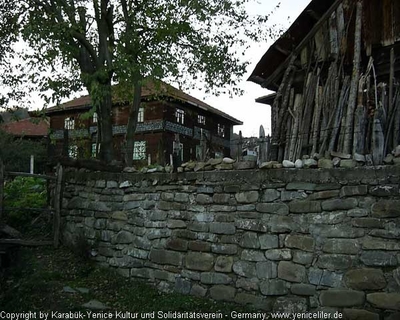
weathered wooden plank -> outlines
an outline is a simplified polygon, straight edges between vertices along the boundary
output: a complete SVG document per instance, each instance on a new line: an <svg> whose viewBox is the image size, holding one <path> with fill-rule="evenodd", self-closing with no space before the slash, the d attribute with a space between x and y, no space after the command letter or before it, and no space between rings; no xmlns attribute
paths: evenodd
<svg viewBox="0 0 400 320"><path fill-rule="evenodd" d="M0 222L2 221L3 215L3 208L4 190L4 165L2 160L0 157Z"/></svg>
<svg viewBox="0 0 400 320"><path fill-rule="evenodd" d="M384 136L383 129L381 123L381 121L378 114L380 112L376 112L374 117L372 133L371 150L374 165L378 165L382 163L383 161L384 155Z"/></svg>
<svg viewBox="0 0 400 320"><path fill-rule="evenodd" d="M343 55L346 51L346 43L347 45L346 37L345 20L344 15L343 4L340 4L337 9L336 12L336 18L338 42L339 46L340 54Z"/></svg>
<svg viewBox="0 0 400 320"><path fill-rule="evenodd" d="M338 56L339 52L339 45L338 38L337 23L336 12L334 12L330 18L329 21L329 25L330 45L330 52L331 56L335 58Z"/></svg>
<svg viewBox="0 0 400 320"><path fill-rule="evenodd" d="M363 103L363 96L365 81L365 77L361 77L359 82L358 99L357 107L355 111L354 131L353 144L353 154L365 154L365 139L366 129L367 117L366 108Z"/></svg>
<svg viewBox="0 0 400 320"><path fill-rule="evenodd" d="M384 46L388 46L394 44L393 15L393 0L382 0L382 11L383 15L382 22L383 20L382 37L382 45Z"/></svg>
<svg viewBox="0 0 400 320"><path fill-rule="evenodd" d="M354 113L357 96L358 87L359 79L361 56L361 42L362 20L362 15L363 9L361 1L357 2L356 18L355 37L353 67L351 87L350 91L345 124L345 132L343 144L343 152L347 154L351 152L351 148L353 136L353 131Z"/></svg>
<svg viewBox="0 0 400 320"><path fill-rule="evenodd" d="M303 95L301 94L296 94L295 96L293 110L294 118L294 122L293 126L289 152L289 160L294 161L296 160L296 142L298 138L299 124L300 119L301 115L301 110Z"/></svg>
<svg viewBox="0 0 400 320"><path fill-rule="evenodd" d="M320 120L322 108L322 102L323 88L320 86L318 86L315 96L315 105L313 118L312 129L312 148L311 155L313 155L317 152L318 144L318 139L320 128Z"/></svg>

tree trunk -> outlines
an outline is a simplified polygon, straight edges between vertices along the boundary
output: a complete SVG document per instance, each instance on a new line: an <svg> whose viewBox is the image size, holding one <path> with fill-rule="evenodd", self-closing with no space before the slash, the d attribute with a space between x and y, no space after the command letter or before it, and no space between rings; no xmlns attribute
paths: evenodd
<svg viewBox="0 0 400 320"><path fill-rule="evenodd" d="M125 138L125 144L126 148L125 153L125 162L126 166L132 166L133 160L134 138L135 133L137 125L137 121L138 113L141 101L141 92L142 86L139 80L135 80L133 86L134 84L134 93L133 102L130 108L129 117L127 126L127 130Z"/></svg>
<svg viewBox="0 0 400 320"><path fill-rule="evenodd" d="M100 148L100 159L106 162L106 163L110 163L114 158L113 138L112 125L112 104L111 85L111 81L107 84L102 86L102 93L101 102L99 106L97 107L99 111L99 118L101 131L100 140L101 145Z"/></svg>

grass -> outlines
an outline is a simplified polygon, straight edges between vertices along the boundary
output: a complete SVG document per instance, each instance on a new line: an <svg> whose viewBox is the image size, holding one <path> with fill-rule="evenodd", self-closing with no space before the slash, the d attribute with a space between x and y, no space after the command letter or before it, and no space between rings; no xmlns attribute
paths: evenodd
<svg viewBox="0 0 400 320"><path fill-rule="evenodd" d="M227 315L232 311L238 311L243 308L232 304L216 302L207 299L203 299L177 294L167 294L161 293L147 283L125 278L116 273L113 269L97 267L92 261L82 259L74 255L66 248L55 249L49 248L30 249L24 248L19 251L17 259L13 262L13 267L7 270L0 280L0 302L1 310L8 312L37 311L48 312L53 311L66 312L84 310L81 305L93 299L98 300L107 305L112 312L119 311L125 312L148 313L155 312L155 319L157 319L157 311L221 312ZM90 293L66 293L63 289L66 285L75 288L88 288ZM224 319L230 319L229 315Z"/></svg>

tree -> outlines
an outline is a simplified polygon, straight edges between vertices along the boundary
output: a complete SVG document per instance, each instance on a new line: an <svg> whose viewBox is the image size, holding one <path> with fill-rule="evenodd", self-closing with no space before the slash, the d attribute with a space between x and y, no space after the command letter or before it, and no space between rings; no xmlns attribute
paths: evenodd
<svg viewBox="0 0 400 320"><path fill-rule="evenodd" d="M141 97L141 88L148 81L167 78L176 80L182 85L193 85L193 80L202 82L207 92L227 85L233 88L231 93L236 93L235 85L246 70L247 63L240 60L248 40L265 40L267 35L274 32L274 27L268 28L264 26L269 16L248 17L244 5L251 0L9 0L0 6L0 48L7 48L6 42L16 41L19 35L32 49L19 55L29 64L21 66L21 72L16 76L7 75L6 79L13 79L13 83L30 83L42 91L53 90L52 101L56 101L83 86L90 94L94 110L98 113L99 136L101 145L100 157L109 163L113 158L111 111L113 97L118 93L118 98L130 102L130 116L126 137L126 161L128 165L132 162L133 140ZM7 36L4 26L12 26L13 37ZM51 73L43 74L50 65ZM16 57L14 52L6 58ZM20 74L27 74L27 81Z"/></svg>

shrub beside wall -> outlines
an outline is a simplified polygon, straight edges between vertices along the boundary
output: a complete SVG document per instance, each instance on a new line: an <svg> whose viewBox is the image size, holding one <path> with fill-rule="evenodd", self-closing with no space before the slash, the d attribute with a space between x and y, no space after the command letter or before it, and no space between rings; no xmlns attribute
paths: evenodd
<svg viewBox="0 0 400 320"><path fill-rule="evenodd" d="M65 242L73 242L75 237L83 234L93 246L92 255L101 265L116 268L123 276L147 279L163 290L174 290L182 293L253 305L258 309L291 312L311 310L342 311L348 319L377 319L381 316L399 317L400 305L400 198L399 194L400 166L375 168L301 170L291 169L185 173L177 174L120 174L67 170L63 208L63 233Z"/></svg>

